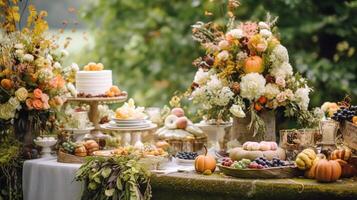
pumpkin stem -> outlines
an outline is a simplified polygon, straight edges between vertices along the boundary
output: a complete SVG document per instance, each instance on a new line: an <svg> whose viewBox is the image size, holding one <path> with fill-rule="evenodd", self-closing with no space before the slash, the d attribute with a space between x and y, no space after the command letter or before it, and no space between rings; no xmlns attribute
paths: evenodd
<svg viewBox="0 0 357 200"><path fill-rule="evenodd" d="M205 156L207 156L208 151L206 146L204 144L203 146L205 150Z"/></svg>

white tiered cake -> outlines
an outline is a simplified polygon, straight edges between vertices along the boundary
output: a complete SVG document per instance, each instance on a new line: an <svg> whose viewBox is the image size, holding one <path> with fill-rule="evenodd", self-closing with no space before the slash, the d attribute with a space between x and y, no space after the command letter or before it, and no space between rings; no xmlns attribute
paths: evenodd
<svg viewBox="0 0 357 200"><path fill-rule="evenodd" d="M78 92L78 93L82 93L86 95L98 96L103 95L111 88L112 84L112 71L110 70L103 70L99 71L78 71L76 75L76 88Z"/></svg>

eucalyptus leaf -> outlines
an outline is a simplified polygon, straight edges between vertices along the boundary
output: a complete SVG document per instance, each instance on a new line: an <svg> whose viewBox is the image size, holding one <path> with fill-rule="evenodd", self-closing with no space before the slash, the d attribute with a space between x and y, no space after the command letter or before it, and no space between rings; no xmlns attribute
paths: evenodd
<svg viewBox="0 0 357 200"><path fill-rule="evenodd" d="M110 174L112 171L110 168L106 167L107 168L104 168L101 172L102 177L104 178L108 178Z"/></svg>
<svg viewBox="0 0 357 200"><path fill-rule="evenodd" d="M115 191L115 189L113 188L111 189L109 189L105 190L105 195L108 197L114 196L113 195Z"/></svg>

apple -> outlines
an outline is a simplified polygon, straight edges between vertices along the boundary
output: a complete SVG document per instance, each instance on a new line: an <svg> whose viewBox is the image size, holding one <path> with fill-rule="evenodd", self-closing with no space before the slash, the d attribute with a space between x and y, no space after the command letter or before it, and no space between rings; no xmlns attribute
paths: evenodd
<svg viewBox="0 0 357 200"><path fill-rule="evenodd" d="M178 129L186 129L186 128L188 124L188 119L185 117L179 117L176 121L176 125Z"/></svg>
<svg viewBox="0 0 357 200"><path fill-rule="evenodd" d="M171 114L176 115L178 117L184 117L185 115L184 110L181 108L173 108L171 112Z"/></svg>

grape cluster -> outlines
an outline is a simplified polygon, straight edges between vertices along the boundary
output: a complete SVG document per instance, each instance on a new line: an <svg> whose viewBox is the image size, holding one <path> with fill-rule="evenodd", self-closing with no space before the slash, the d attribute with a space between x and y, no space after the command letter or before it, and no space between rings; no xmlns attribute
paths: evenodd
<svg viewBox="0 0 357 200"><path fill-rule="evenodd" d="M188 160L193 160L198 156L197 152L179 152L176 154L176 158Z"/></svg>
<svg viewBox="0 0 357 200"><path fill-rule="evenodd" d="M331 118L339 122L348 121L352 121L353 116L357 115L357 106L351 106L348 108L342 108L338 110L333 115Z"/></svg>
<svg viewBox="0 0 357 200"><path fill-rule="evenodd" d="M224 157L221 163L224 167L225 166L230 167L233 163L233 162L229 157L225 157L225 159Z"/></svg>
<svg viewBox="0 0 357 200"><path fill-rule="evenodd" d="M264 168L277 167L286 166L285 162L277 158L274 158L270 161L263 157L258 157L260 158L257 158L252 162L249 164L248 168L253 168L260 169Z"/></svg>
<svg viewBox="0 0 357 200"><path fill-rule="evenodd" d="M70 141L68 142L64 142L62 143L62 147L66 152L70 154L74 154L75 148L76 148L76 144Z"/></svg>

